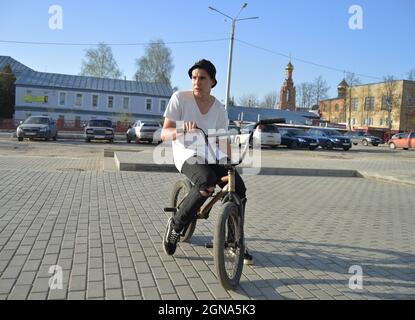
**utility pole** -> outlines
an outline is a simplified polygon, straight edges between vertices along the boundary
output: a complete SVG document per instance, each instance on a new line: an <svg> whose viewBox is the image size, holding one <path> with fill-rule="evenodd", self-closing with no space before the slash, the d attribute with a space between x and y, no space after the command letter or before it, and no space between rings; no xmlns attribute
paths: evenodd
<svg viewBox="0 0 415 320"><path fill-rule="evenodd" d="M239 16L242 11L249 4L245 3L244 3L240 10L238 14L233 18L226 14L210 6L209 5L209 9L215 11L224 16L232 21L231 30L230 42L229 51L228 61L227 76L226 94L225 101L225 107L227 110L229 106L231 77L232 66L233 46L234 42L235 26L237 21L247 20L254 19L258 19L258 17L253 17L238 19Z"/></svg>

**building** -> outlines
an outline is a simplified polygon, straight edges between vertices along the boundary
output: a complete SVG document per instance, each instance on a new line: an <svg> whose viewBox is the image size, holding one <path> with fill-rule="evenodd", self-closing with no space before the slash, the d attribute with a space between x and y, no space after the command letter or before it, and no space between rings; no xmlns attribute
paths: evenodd
<svg viewBox="0 0 415 320"><path fill-rule="evenodd" d="M318 125L320 118L316 113L312 112L294 112L287 110L274 109L264 108L257 108L237 106L228 106L228 117L230 121L239 122L237 121L255 122L260 120L276 118L284 118L288 124L314 125Z"/></svg>
<svg viewBox="0 0 415 320"><path fill-rule="evenodd" d="M353 130L358 130L389 133L393 133L412 130L415 130L415 81L405 80L396 80L377 83L366 84L349 87L345 81L341 82L338 87L338 98L330 99L320 101L319 109L322 119L329 122L345 124Z"/></svg>
<svg viewBox="0 0 415 320"><path fill-rule="evenodd" d="M132 122L138 119L154 119L161 120L169 99L173 92L171 85L143 82L61 74L38 72L29 68L9 57L0 56L0 69L8 62L11 66L13 71L16 75L16 101L14 117L16 121L23 120L32 115L47 115L57 120L58 126L80 127L82 123L92 119L101 118L111 120L115 123L120 122Z"/></svg>
<svg viewBox="0 0 415 320"><path fill-rule="evenodd" d="M293 83L292 76L294 68L290 61L286 66L285 71L285 79L283 85L280 90L280 97L278 107L278 109L285 110L296 111L296 90Z"/></svg>

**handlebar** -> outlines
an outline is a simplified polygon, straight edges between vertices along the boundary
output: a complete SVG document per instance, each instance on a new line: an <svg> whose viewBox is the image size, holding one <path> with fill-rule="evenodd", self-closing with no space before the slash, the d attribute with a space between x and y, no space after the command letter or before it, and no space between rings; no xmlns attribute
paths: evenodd
<svg viewBox="0 0 415 320"><path fill-rule="evenodd" d="M252 138L254 132L256 128L260 125L272 124L281 123L286 123L285 118L275 118L273 119L266 119L256 122L254 127L250 134L241 156L238 162L234 164L231 163L232 166L236 166L242 163L243 160L249 147L249 142ZM208 140L208 136L204 131L204 130L196 126L194 129L200 130L203 134L205 139L206 145L210 148L209 142ZM231 136L234 134L224 133L218 133L216 134L211 134L210 137L216 137Z"/></svg>

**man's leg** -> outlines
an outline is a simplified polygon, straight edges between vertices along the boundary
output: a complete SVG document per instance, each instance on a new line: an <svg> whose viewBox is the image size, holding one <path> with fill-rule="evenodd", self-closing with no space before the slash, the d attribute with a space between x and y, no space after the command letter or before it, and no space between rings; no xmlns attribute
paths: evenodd
<svg viewBox="0 0 415 320"><path fill-rule="evenodd" d="M214 171L206 164L199 162L192 164L185 162L182 168L182 173L193 182L193 186L188 195L181 205L180 208L173 218L169 220L164 240L164 247L167 254L171 255L175 252L180 233L187 224L194 219L198 211L207 199L214 191L217 180L217 177Z"/></svg>

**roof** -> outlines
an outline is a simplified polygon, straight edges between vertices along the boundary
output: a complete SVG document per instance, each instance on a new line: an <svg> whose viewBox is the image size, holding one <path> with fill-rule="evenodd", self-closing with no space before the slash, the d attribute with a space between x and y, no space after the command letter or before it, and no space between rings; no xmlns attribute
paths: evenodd
<svg viewBox="0 0 415 320"><path fill-rule="evenodd" d="M249 121L256 122L258 119L258 114L260 117L260 119L285 118L287 123L293 123L304 124L308 122L310 118L314 118L319 119L319 116L312 112L294 112L286 110L277 109L257 108L246 107L236 106L228 106L228 116L229 120L234 121L241 120L242 113L243 111L243 121Z"/></svg>
<svg viewBox="0 0 415 320"><path fill-rule="evenodd" d="M48 87L77 90L85 90L126 93L168 97L172 95L173 91L170 85L164 84L116 79L103 78L84 76L60 74L31 71L23 73L17 80L15 85L20 86L29 86Z"/></svg>
<svg viewBox="0 0 415 320"><path fill-rule="evenodd" d="M0 69L1 69L7 64L9 64L12 70L16 77L20 75L22 73L28 71L33 71L32 69L28 67L17 61L9 56L1 56L0 54Z"/></svg>

